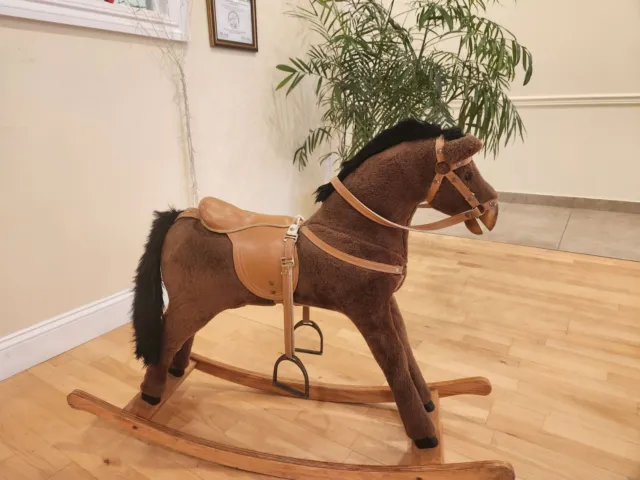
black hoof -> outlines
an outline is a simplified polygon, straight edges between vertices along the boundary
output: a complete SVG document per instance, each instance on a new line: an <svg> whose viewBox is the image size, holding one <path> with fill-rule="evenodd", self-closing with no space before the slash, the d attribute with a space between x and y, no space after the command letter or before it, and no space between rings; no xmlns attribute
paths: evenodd
<svg viewBox="0 0 640 480"><path fill-rule="evenodd" d="M434 411L435 409L435 405L431 399L430 401L424 404L424 406L427 412L430 413Z"/></svg>
<svg viewBox="0 0 640 480"><path fill-rule="evenodd" d="M417 440L413 440L417 448L421 449L425 449L436 448L439 444L438 440L435 436L433 437L429 437Z"/></svg>
<svg viewBox="0 0 640 480"><path fill-rule="evenodd" d="M181 377L184 375L185 371L184 369L169 368L168 371L172 376L180 378Z"/></svg>
<svg viewBox="0 0 640 480"><path fill-rule="evenodd" d="M155 397L148 395L144 393L141 393L141 397L144 401L153 406L157 405L160 403L161 399L160 397Z"/></svg>

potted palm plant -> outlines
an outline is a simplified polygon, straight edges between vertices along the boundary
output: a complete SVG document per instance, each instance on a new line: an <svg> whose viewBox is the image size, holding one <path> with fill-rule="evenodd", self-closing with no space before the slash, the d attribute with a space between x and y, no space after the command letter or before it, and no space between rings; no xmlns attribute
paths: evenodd
<svg viewBox="0 0 640 480"><path fill-rule="evenodd" d="M300 168L304 168L320 145L328 143L332 148L318 158L321 162L332 156L341 163L349 159L376 134L408 117L451 126L455 124L484 141L486 151L496 154L501 145L518 136L523 139L524 123L508 96L509 86L521 70L525 86L530 81L533 70L532 54L511 32L485 17L487 5L499 0L385 0L308 0L307 4L296 7L287 14L306 22L317 38L303 57L293 58L275 67L285 75L277 86L289 94L307 77L313 80L318 104L322 111L321 124L310 132L296 151L293 160Z"/></svg>

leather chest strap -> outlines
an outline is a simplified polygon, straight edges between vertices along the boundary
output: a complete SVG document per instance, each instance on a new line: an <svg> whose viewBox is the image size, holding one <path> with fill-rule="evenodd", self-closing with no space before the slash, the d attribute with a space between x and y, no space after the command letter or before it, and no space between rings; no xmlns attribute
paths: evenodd
<svg viewBox="0 0 640 480"><path fill-rule="evenodd" d="M353 256L347 253L341 251L323 241L317 236L306 226L302 226L299 231L317 247L332 256L344 262L363 268L379 272L401 275L405 274L405 267L381 263L368 260Z"/></svg>

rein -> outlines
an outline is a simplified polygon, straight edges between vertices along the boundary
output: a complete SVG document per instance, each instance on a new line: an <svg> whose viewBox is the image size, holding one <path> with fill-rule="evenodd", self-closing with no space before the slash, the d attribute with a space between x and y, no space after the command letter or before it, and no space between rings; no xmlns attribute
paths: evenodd
<svg viewBox="0 0 640 480"><path fill-rule="evenodd" d="M422 232L443 229L481 216L489 209L495 206L495 199L491 199L483 204L479 203L473 192L469 189L455 172L455 170L469 164L473 159L472 157L456 162L449 162L445 159L442 151L444 144L444 137L438 137L436 141L436 152L437 162L435 168L436 172L424 203L420 204L417 208L431 208L431 203L446 177L462 195L472 208L466 211L442 220L426 224L405 226L393 222L381 216L366 206L351 193L337 177L333 177L330 182L343 199L349 203L354 209L369 219L384 226L410 231Z"/></svg>
<svg viewBox="0 0 640 480"><path fill-rule="evenodd" d="M344 185L337 176L332 178L330 182L338 194L357 211L367 218L383 226L409 231L424 232L442 229L470 220L478 218L496 205L496 198L480 204L475 195L464 183L454 171L469 164L473 159L472 157L456 162L448 162L443 156L444 137L440 136L436 140L436 157L435 174L424 203L419 204L417 208L432 208L431 204L443 182L444 178L448 179L452 184L463 196L471 208L466 211L442 220L425 224L407 226L398 224L383 217L372 210L355 197ZM400 266L371 261L347 254L327 244L316 236L308 227L301 225L300 232L316 246L330 255L343 261L359 267L380 272L404 275L406 271L406 266Z"/></svg>

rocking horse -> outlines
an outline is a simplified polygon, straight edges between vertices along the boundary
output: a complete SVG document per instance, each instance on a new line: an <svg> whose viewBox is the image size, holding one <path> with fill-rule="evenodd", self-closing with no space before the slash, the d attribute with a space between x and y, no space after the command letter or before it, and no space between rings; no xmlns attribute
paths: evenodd
<svg viewBox="0 0 640 480"><path fill-rule="evenodd" d="M268 215L245 211L216 198L205 197L197 208L157 212L136 275L132 315L137 355L147 367L139 395L123 410L80 390L69 393L68 404L113 422L136 436L197 458L234 468L288 479L363 479L504 480L516 478L511 466L505 462L491 461L443 464L438 399L459 394L488 395L492 386L486 378L468 378L427 385L414 356L394 293L403 285L407 270L409 231L426 232L462 223L475 234L483 234L478 219L491 231L498 218L497 193L482 177L472 159L483 144L472 135L409 119L379 134L348 162L331 182L318 188L315 199L322 205L310 218ZM188 435L153 422L152 417L194 368L246 387L319 401L354 403L395 402L407 435L421 451L420 465L375 466L332 463L286 457L228 446ZM274 305L282 302L284 313L284 354L276 360L272 377L222 364L191 352L195 333L222 311L249 305ZM345 386L310 382L299 353L323 354L323 337L319 326L309 318L311 306L346 314L363 336L390 386ZM295 348L294 331L304 327L313 328L319 334L319 349L309 350ZM449 218L425 225L408 225L417 208L435 208ZM294 362L302 372L303 382L278 377L278 367L284 361ZM294 305L303 306L303 320L294 325ZM169 306L164 310L162 282L168 292Z"/></svg>

